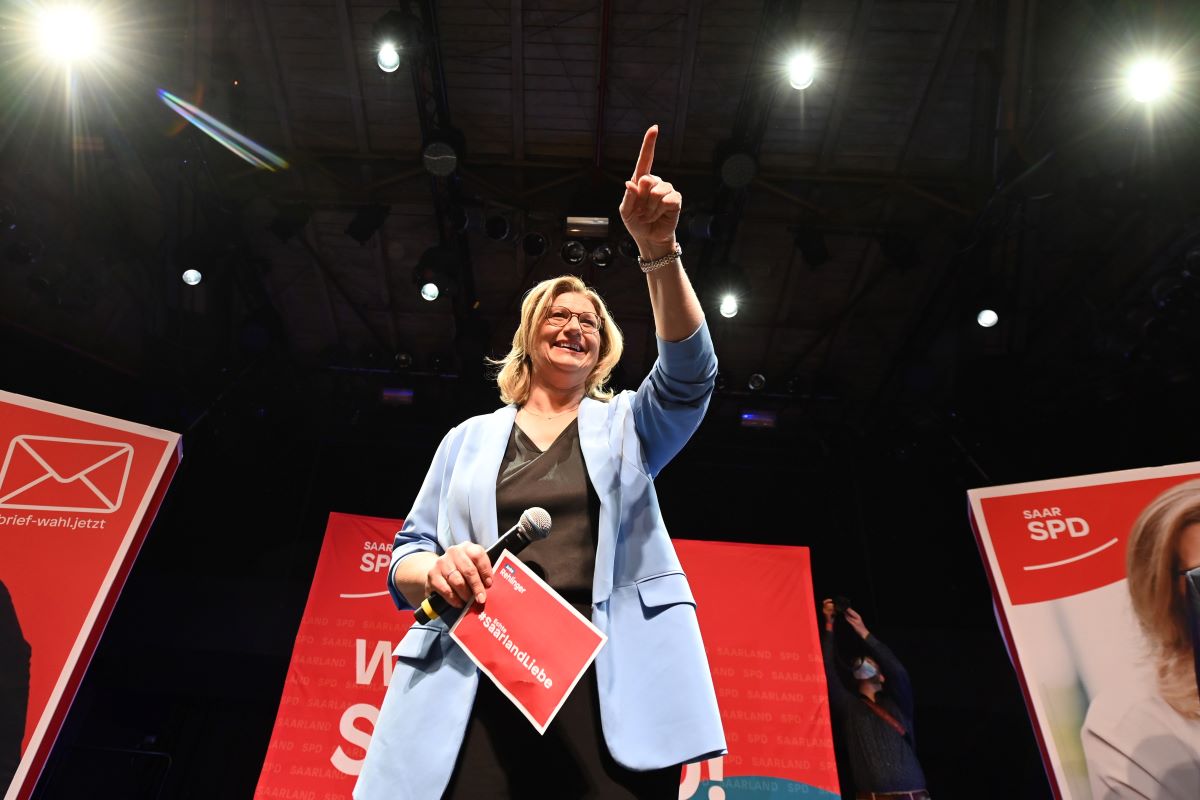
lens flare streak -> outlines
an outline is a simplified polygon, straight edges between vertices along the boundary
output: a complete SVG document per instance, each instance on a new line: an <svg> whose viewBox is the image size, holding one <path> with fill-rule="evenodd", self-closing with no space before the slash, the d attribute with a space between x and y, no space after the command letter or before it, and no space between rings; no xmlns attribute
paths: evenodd
<svg viewBox="0 0 1200 800"><path fill-rule="evenodd" d="M256 167L271 171L286 169L289 165L286 160L229 127L197 107L162 89L158 89L157 93L161 100L172 110L237 156Z"/></svg>

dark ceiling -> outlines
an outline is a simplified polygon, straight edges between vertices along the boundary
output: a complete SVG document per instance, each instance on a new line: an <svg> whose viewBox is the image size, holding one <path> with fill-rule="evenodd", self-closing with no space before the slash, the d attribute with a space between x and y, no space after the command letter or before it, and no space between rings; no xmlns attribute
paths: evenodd
<svg viewBox="0 0 1200 800"><path fill-rule="evenodd" d="M916 677L925 762L937 796L1040 797L1047 791L965 517L966 487L1195 459L1200 446L1194 411L1200 338L1200 245L1196 3L1111 0L605 0L457 0L433 4L314 0L184 0L108 3L116 55L75 69L72 80L30 55L25 2L1 2L0 339L4 388L185 432L184 464L81 693L45 796L73 796L69 777L102 746L165 750L175 759L165 796L243 796L254 783L328 510L402 517L445 428L498 402L482 359L505 351L522 293L538 280L571 270L558 256L568 214L610 216L610 243L621 244L616 205L647 125L662 126L655 172L681 186L689 217L684 261L704 300L721 362L722 382L701 432L658 482L666 518L677 535L810 545L818 593L847 592L879 622ZM645 281L630 260L575 268L607 298L628 339L618 386L634 387L655 356ZM163 88L288 160L286 170L258 170L182 120L155 96ZM1118 78L1128 57L1148 49L1169 54L1181 71L1174 95L1153 110L1124 98ZM376 69L371 27L389 10L406 10L426 34L391 75ZM781 67L798 44L816 51L821 67L810 89L792 90ZM422 166L423 143L455 141L462 156L452 177L434 178ZM413 275L436 262L457 287L430 303L419 298ZM241 756L213 773L214 739L233 727ZM745 429L737 420L748 408L777 414L775 429ZM716 312L725 284L744 289L736 318ZM508 238L491 238L482 224L494 216L508 224ZM549 240L540 257L521 248L531 231ZM985 303L1001 316L993 329L974 323ZM144 653L144 630L163 631L155 654ZM205 274L194 288L179 279L187 267ZM978 770L1011 781L980 788Z"/></svg>

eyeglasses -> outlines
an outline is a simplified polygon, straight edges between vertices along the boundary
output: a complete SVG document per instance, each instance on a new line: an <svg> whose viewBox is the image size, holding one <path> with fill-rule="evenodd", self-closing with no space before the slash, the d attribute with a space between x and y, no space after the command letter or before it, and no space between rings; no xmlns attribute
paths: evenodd
<svg viewBox="0 0 1200 800"><path fill-rule="evenodd" d="M588 333L595 333L600 329L602 321L598 315L592 312L574 312L567 308L560 306L551 306L548 310L546 320L551 326L560 328L565 326L570 322L572 317L577 318L581 330Z"/></svg>

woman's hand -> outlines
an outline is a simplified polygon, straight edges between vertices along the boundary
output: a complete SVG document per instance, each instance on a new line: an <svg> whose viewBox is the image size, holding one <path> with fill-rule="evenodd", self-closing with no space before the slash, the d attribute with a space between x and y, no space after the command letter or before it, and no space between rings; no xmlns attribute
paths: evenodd
<svg viewBox="0 0 1200 800"><path fill-rule="evenodd" d="M669 183L651 173L659 127L653 124L646 132L636 166L631 180L626 182L626 190L619 208L622 219L628 231L638 246L644 259L658 258L673 251L676 246L675 231L679 221L682 203L681 194Z"/></svg>
<svg viewBox="0 0 1200 800"><path fill-rule="evenodd" d="M425 595L439 594L456 609L475 601L482 603L486 601L486 588L492 585L492 570L485 548L475 543L464 543L451 546L432 565L425 578Z"/></svg>
<svg viewBox="0 0 1200 800"><path fill-rule="evenodd" d="M860 615L853 609L847 609L844 616L848 623L863 640L869 636L869 632L864 623Z"/></svg>

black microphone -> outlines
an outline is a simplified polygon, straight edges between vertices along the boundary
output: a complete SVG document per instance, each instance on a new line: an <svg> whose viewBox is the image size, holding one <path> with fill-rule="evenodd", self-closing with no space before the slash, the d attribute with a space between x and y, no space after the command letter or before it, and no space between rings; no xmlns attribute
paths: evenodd
<svg viewBox="0 0 1200 800"><path fill-rule="evenodd" d="M540 507L531 507L522 513L519 521L496 541L486 552L489 562L493 564L506 549L514 554L518 553L529 544L549 536L551 525L550 514ZM415 620L421 624L426 624L441 617L449 626L465 608L455 608L438 593L433 593L426 598L414 613Z"/></svg>

